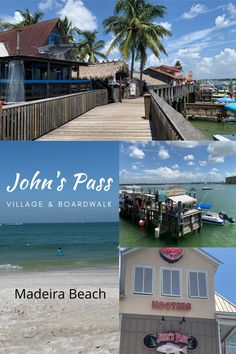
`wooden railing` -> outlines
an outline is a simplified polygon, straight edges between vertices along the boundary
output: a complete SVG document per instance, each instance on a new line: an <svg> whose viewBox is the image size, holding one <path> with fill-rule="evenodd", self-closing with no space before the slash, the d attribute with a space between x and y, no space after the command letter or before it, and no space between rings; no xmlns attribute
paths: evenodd
<svg viewBox="0 0 236 354"><path fill-rule="evenodd" d="M153 91L164 100L167 102L171 103L174 101L184 97L184 96L188 96L192 94L195 94L196 90L196 88L194 84L190 84L186 85L177 86L165 85L155 85L149 86L150 92L151 90Z"/></svg>
<svg viewBox="0 0 236 354"><path fill-rule="evenodd" d="M5 106L0 114L0 140L34 140L47 133L57 128L73 119L98 106L104 105L108 103L108 97L107 90L101 89L63 96L55 98L52 98Z"/></svg>
<svg viewBox="0 0 236 354"><path fill-rule="evenodd" d="M152 133L154 140L206 140L206 137L198 130L194 127L178 112L162 98L152 90L150 92L151 95L150 100L150 111L151 125Z"/></svg>

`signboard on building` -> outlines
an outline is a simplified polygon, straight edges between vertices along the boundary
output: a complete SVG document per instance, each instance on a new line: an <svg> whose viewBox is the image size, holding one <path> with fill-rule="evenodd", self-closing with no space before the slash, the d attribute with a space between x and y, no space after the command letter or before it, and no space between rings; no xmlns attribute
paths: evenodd
<svg viewBox="0 0 236 354"><path fill-rule="evenodd" d="M136 96L136 83L130 83L130 96Z"/></svg>
<svg viewBox="0 0 236 354"><path fill-rule="evenodd" d="M159 252L161 257L166 261L169 263L175 263L179 261L183 256L184 254L184 250L181 248L161 248Z"/></svg>
<svg viewBox="0 0 236 354"><path fill-rule="evenodd" d="M177 310L190 311L192 306L191 307L191 303L177 302L170 302L156 301L152 301L152 308L156 310L163 310L161 309L168 310Z"/></svg>
<svg viewBox="0 0 236 354"><path fill-rule="evenodd" d="M187 350L191 351L195 350L198 346L198 341L195 337L179 333L180 332L160 332L162 333L147 334L143 339L143 345L148 349L154 349L159 351L157 352L166 353L177 353L175 354L182 352L187 353Z"/></svg>

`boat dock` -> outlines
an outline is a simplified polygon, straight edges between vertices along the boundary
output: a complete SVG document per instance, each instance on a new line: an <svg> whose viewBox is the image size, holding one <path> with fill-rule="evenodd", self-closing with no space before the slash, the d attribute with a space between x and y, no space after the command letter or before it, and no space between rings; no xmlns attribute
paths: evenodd
<svg viewBox="0 0 236 354"><path fill-rule="evenodd" d="M185 235L197 231L200 233L202 225L202 211L196 208L196 199L189 195L167 196L164 201L160 201L157 193L156 195L150 194L121 191L120 210L120 216L149 229L153 230L155 238L159 238L164 237L164 234L171 233L173 239L176 240Z"/></svg>

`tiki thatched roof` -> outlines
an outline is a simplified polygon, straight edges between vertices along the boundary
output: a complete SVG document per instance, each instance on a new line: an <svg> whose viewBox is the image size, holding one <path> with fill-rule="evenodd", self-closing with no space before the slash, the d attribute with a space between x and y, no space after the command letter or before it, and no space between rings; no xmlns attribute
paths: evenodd
<svg viewBox="0 0 236 354"><path fill-rule="evenodd" d="M121 61L113 61L111 62L103 62L99 63L91 64L85 67L80 67L80 70L79 75L81 79L98 79L105 80L109 78L113 78L116 74L123 76L128 76L129 72L129 70L128 66L125 62Z"/></svg>

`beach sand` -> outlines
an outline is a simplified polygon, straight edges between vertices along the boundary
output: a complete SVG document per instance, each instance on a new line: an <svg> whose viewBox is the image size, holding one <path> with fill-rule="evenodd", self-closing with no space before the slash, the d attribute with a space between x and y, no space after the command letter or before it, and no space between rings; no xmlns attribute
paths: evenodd
<svg viewBox="0 0 236 354"><path fill-rule="evenodd" d="M9 354L49 354L53 353L64 354L117 354L119 345L118 289L118 268L108 269L91 269L38 272L13 272L0 274L0 353ZM94 291L100 287L106 292L107 298L103 300L77 300L65 299L57 300L15 299L15 288L24 289L35 291L40 288L47 290L52 289L65 291L68 295L68 289L73 288L85 291Z"/></svg>

